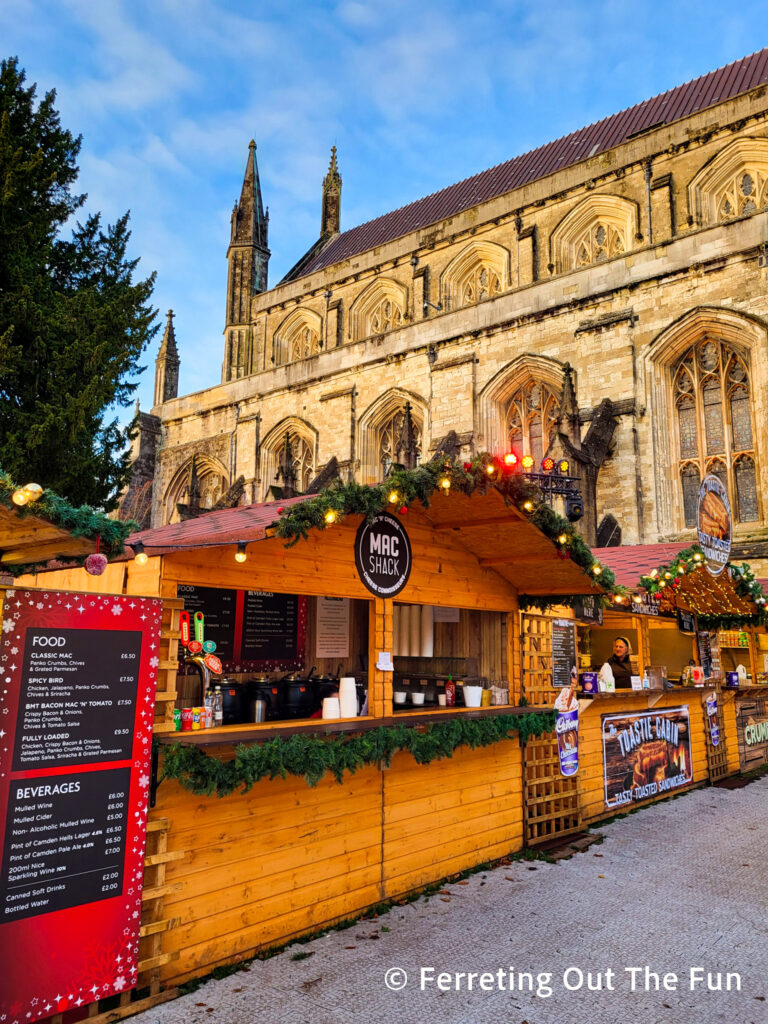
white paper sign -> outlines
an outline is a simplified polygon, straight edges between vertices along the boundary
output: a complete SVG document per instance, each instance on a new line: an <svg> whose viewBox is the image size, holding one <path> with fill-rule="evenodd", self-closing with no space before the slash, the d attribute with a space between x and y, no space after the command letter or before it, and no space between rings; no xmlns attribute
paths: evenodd
<svg viewBox="0 0 768 1024"><path fill-rule="evenodd" d="M348 658L350 642L350 600L345 598L317 597L316 632L316 658Z"/></svg>
<svg viewBox="0 0 768 1024"><path fill-rule="evenodd" d="M393 671L394 669L391 652L383 651L378 653L378 659L376 664L376 668L382 671Z"/></svg>
<svg viewBox="0 0 768 1024"><path fill-rule="evenodd" d="M460 622L460 609L434 606L433 608L434 618L435 622Z"/></svg>

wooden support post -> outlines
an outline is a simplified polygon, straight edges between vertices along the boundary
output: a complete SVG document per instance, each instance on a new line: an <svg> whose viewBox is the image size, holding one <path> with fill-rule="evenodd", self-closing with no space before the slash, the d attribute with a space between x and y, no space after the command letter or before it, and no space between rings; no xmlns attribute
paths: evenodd
<svg viewBox="0 0 768 1024"><path fill-rule="evenodd" d="M392 713L393 672L376 668L379 653L383 651L393 652L393 601L375 597L370 603L369 626L369 716L381 717Z"/></svg>
<svg viewBox="0 0 768 1024"><path fill-rule="evenodd" d="M506 620L507 642L507 675L509 683L509 701L511 705L517 705L522 694L522 664L520 650L520 620L519 605L514 610L507 613Z"/></svg>

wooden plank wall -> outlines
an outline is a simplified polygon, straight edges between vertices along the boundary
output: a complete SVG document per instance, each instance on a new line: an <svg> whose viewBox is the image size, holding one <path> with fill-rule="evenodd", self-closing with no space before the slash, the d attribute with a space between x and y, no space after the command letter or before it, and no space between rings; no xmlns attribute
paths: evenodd
<svg viewBox="0 0 768 1024"><path fill-rule="evenodd" d="M521 751L515 739L483 750L458 750L452 758L420 766L407 754L398 754L389 770L369 768L345 778L343 785L325 779L313 790L301 779L265 780L248 793L221 798L192 796L170 781L160 787L156 812L171 821L170 848L187 851L182 858L166 864L166 882L176 890L166 896L164 912L177 926L164 937L164 951L175 958L162 968L164 984L175 984L306 932L358 914L382 900L397 897L466 868L522 848Z"/></svg>

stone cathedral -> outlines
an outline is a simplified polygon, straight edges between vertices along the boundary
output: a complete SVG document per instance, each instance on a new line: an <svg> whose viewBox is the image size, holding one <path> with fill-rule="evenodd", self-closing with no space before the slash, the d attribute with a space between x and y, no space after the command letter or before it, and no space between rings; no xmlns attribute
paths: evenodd
<svg viewBox="0 0 768 1024"><path fill-rule="evenodd" d="M736 526L733 558L749 557L763 573L768 564L768 50L764 50L361 225L341 230L342 181L334 149L323 185L319 238L279 283L269 286L268 214L264 211L254 142L250 144L241 194L232 212L221 379L200 393L178 396L179 355L170 312L156 363L154 407L140 416L134 479L122 510L154 526L219 507L306 492L335 478L380 482L393 462L428 460L439 447L459 455L484 450L567 457L584 493L583 534L593 546L694 539L698 485L705 473L717 474L728 488Z"/></svg>

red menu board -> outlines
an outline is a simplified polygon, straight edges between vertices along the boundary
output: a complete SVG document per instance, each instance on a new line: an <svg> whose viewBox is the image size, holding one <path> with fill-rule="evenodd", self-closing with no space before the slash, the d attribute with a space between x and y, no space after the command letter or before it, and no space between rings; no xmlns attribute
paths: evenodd
<svg viewBox="0 0 768 1024"><path fill-rule="evenodd" d="M0 1022L26 1024L126 990L136 985L154 706L163 602L149 598L17 589L5 592L0 639L0 962Z"/></svg>

